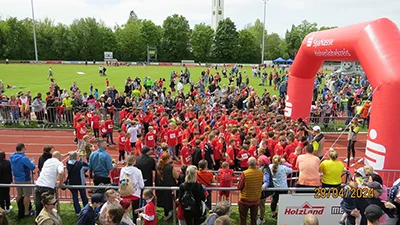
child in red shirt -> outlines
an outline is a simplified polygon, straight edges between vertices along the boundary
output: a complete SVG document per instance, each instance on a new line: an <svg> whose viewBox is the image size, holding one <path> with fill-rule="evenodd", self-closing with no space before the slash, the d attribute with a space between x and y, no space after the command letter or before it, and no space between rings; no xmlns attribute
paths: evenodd
<svg viewBox="0 0 400 225"><path fill-rule="evenodd" d="M235 167L234 156L234 149L233 145L234 146L236 142L234 139L231 139L229 142L229 146L227 147L226 154L226 163L227 161L231 169L233 169Z"/></svg>
<svg viewBox="0 0 400 225"><path fill-rule="evenodd" d="M100 137L99 134L100 118L97 114L95 114L92 116L91 123L91 127L93 131L95 138L99 138Z"/></svg>
<svg viewBox="0 0 400 225"><path fill-rule="evenodd" d="M279 139L279 143L275 146L274 151L274 155L280 155L278 156L282 157L284 153L284 148L286 141L285 137L281 136Z"/></svg>
<svg viewBox="0 0 400 225"><path fill-rule="evenodd" d="M99 127L100 132L101 136L103 139L107 138L107 129L105 123L105 121L103 120L101 120Z"/></svg>
<svg viewBox="0 0 400 225"><path fill-rule="evenodd" d="M145 139L144 144L150 148L154 149L155 147L156 140L157 138L155 130L154 130L153 126L149 126L149 132L145 135Z"/></svg>
<svg viewBox="0 0 400 225"><path fill-rule="evenodd" d="M292 165L292 169L295 170L297 170L296 164L298 156L301 154L302 148L298 147L294 150L296 151L291 153L290 154L288 157L287 161Z"/></svg>
<svg viewBox="0 0 400 225"><path fill-rule="evenodd" d="M135 210L135 213L137 213L141 211L143 211L143 213L140 213L139 216L138 220L136 224L141 224L141 219L143 219L144 223L144 225L156 225L157 223L157 215L156 211L155 198L152 190L148 189L146 189L143 193L143 199L146 200L146 204L144 208Z"/></svg>
<svg viewBox="0 0 400 225"><path fill-rule="evenodd" d="M142 153L143 144L142 141L143 139L141 134L139 132L137 135L137 140L135 144L135 156L137 157L141 155Z"/></svg>
<svg viewBox="0 0 400 225"><path fill-rule="evenodd" d="M124 162L125 158L125 144L128 140L129 143L129 139L126 139L125 137L125 133L122 129L118 130L119 134L118 139L118 149L119 153L118 164L122 164Z"/></svg>
<svg viewBox="0 0 400 225"><path fill-rule="evenodd" d="M126 133L125 135L125 139L124 152L126 152L128 156L131 156L132 152L132 147L130 141L131 135L130 133Z"/></svg>
<svg viewBox="0 0 400 225"><path fill-rule="evenodd" d="M113 140L113 135L114 121L112 120L110 115L108 113L106 117L107 119L105 123L107 131L107 143L110 144L115 145L114 141Z"/></svg>
<svg viewBox="0 0 400 225"><path fill-rule="evenodd" d="M258 142L256 138L254 138L250 140L252 141L251 142L248 152L249 153L251 157L256 157L257 159L257 142Z"/></svg>
<svg viewBox="0 0 400 225"><path fill-rule="evenodd" d="M220 181L219 183L219 187L231 187L232 185L232 181L233 173L234 173L232 169L229 169L229 165L226 161L222 163L222 167L223 168L219 169L219 177ZM219 200L220 202L224 200L221 199L228 200L230 193L230 191L219 191Z"/></svg>
<svg viewBox="0 0 400 225"><path fill-rule="evenodd" d="M167 136L168 152L170 153L174 160L175 160L177 155L176 154L176 147L178 143L178 132L176 128L176 125L172 123L169 124L170 128L167 133L168 137Z"/></svg>
<svg viewBox="0 0 400 225"><path fill-rule="evenodd" d="M183 146L181 150L181 159L182 165L187 165L187 166L192 164L191 152L188 146L188 142L187 139L183 139L182 142Z"/></svg>
<svg viewBox="0 0 400 225"><path fill-rule="evenodd" d="M111 182L116 185L119 185L119 180L121 168L118 168L117 162L114 158L114 160L112 160L113 164L113 168L110 172Z"/></svg>
<svg viewBox="0 0 400 225"><path fill-rule="evenodd" d="M248 152L248 148L249 148L247 144L245 144L242 146L242 150L238 152L237 157L237 158L240 162L240 167L242 172L248 168L248 159L250 158L250 154Z"/></svg>

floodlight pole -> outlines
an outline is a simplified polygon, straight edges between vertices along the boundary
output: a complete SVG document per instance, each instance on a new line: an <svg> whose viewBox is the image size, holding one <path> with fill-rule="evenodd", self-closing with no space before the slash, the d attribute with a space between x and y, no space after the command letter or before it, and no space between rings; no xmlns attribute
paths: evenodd
<svg viewBox="0 0 400 225"><path fill-rule="evenodd" d="M262 42L262 55L261 64L264 64L265 48L265 32L266 16L266 9L267 1L269 0L263 0L264 2L264 16L263 25Z"/></svg>
<svg viewBox="0 0 400 225"><path fill-rule="evenodd" d="M37 48L36 33L35 21L34 16L34 9L33 0L31 0L32 17L33 31L34 44L35 54L35 61L38 62L38 53Z"/></svg>

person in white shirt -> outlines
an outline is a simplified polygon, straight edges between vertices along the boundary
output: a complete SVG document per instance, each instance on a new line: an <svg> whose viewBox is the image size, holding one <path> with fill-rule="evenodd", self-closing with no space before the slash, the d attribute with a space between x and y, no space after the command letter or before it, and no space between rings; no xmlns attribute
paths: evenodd
<svg viewBox="0 0 400 225"><path fill-rule="evenodd" d="M50 159L46 160L44 164L40 174L36 182L35 189L35 197L34 201L36 209L36 216L38 216L41 211L43 207L41 200L41 196L44 192L48 192L51 194L55 194L55 187L58 180L60 184L63 182L64 174L64 166L61 160L62 155L59 151L55 151Z"/></svg>
<svg viewBox="0 0 400 225"><path fill-rule="evenodd" d="M100 223L104 225L108 224L107 213L110 207L112 207L112 205L119 205L120 200L121 200L119 195L114 189L110 189L105 192L105 195L107 202L102 205L99 215L99 219ZM121 218L122 216L123 212L122 214L121 212Z"/></svg>
<svg viewBox="0 0 400 225"><path fill-rule="evenodd" d="M127 159L127 166L122 168L120 174L120 180L125 180L123 179L128 178L130 180L133 185L135 191L130 198L132 199L132 209L134 210L139 208L140 206L139 204L142 190L144 187L144 182L141 170L140 170L134 166L136 163L136 157L132 155ZM134 222L138 218L138 214L134 214Z"/></svg>
<svg viewBox="0 0 400 225"><path fill-rule="evenodd" d="M131 134L130 139L131 147L134 148L137 140L137 134L140 127L140 125L138 125L136 121L133 121L131 122L132 126L127 130L128 131L126 132Z"/></svg>

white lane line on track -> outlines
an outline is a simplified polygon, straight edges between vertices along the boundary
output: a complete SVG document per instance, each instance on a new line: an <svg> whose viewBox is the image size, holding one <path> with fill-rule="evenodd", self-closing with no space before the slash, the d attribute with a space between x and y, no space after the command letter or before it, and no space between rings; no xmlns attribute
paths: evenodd
<svg viewBox="0 0 400 225"><path fill-rule="evenodd" d="M49 144L47 143L30 143L24 142L25 146L44 146ZM70 147L75 146L75 147L78 145L74 144L50 144L53 146L61 146ZM8 143L1 142L0 145L15 145L18 143L10 143L12 142Z"/></svg>
<svg viewBox="0 0 400 225"><path fill-rule="evenodd" d="M59 138L57 139L61 138L70 139L75 137L72 135L66 136L68 135L62 136L56 136L40 135L4 135L0 134L0 137L7 137L24 138L32 138L30 137L35 138Z"/></svg>
<svg viewBox="0 0 400 225"><path fill-rule="evenodd" d="M36 156L40 156L44 153L27 153L26 151L25 155L32 156L30 155ZM10 155L16 153L14 152L5 152L6 155ZM109 154L113 157L117 157L120 155L116 154Z"/></svg>

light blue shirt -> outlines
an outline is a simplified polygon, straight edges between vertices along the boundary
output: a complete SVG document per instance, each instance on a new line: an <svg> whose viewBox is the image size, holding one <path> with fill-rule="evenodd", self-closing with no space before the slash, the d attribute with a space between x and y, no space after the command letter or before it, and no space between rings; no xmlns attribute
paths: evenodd
<svg viewBox="0 0 400 225"><path fill-rule="evenodd" d="M111 156L107 153L105 149L99 148L99 149L91 154L89 160L89 169L95 174L93 175L104 177L109 177L109 173L113 168Z"/></svg>
<svg viewBox="0 0 400 225"><path fill-rule="evenodd" d="M287 175L291 173L292 173L292 169L283 165L278 165L278 168L276 173L274 175L273 170L273 165L271 164L269 165L273 178L274 187L279 188L287 188Z"/></svg>

